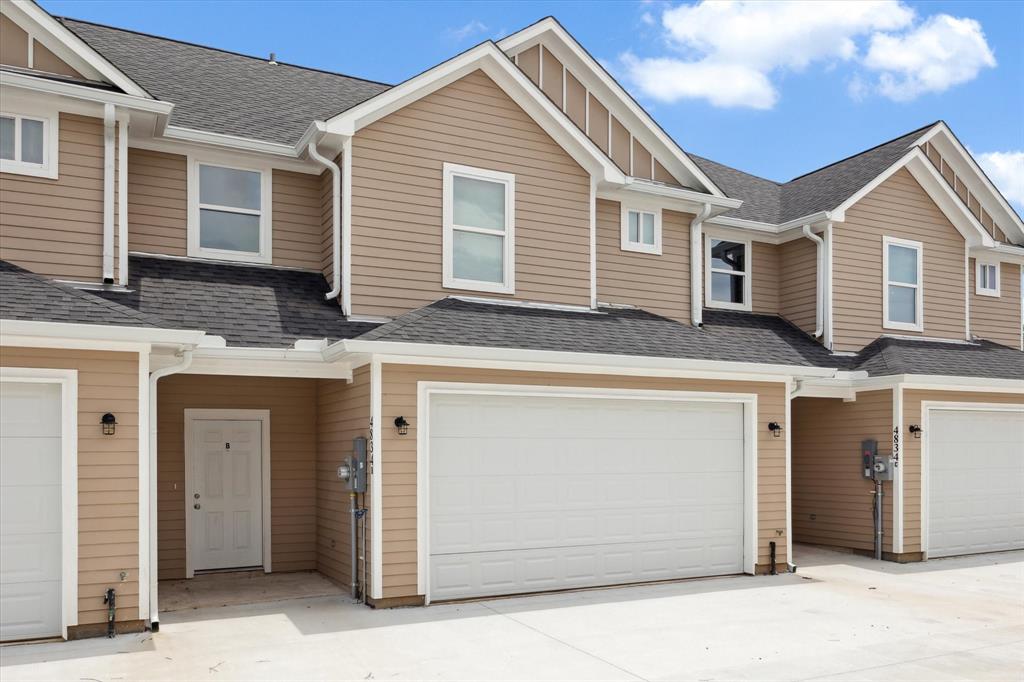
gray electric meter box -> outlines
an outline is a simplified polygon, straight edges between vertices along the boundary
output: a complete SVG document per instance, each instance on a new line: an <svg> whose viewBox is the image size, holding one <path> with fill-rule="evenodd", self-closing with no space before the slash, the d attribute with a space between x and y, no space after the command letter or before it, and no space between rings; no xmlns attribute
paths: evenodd
<svg viewBox="0 0 1024 682"><path fill-rule="evenodd" d="M363 437L353 438L353 452L351 457L347 458L337 470L338 478L345 482L347 491L359 493L365 493L367 484L367 439Z"/></svg>
<svg viewBox="0 0 1024 682"><path fill-rule="evenodd" d="M861 444L862 469L864 477L876 480L893 480L894 476L894 464L892 456L878 453L877 441L873 439L865 439Z"/></svg>

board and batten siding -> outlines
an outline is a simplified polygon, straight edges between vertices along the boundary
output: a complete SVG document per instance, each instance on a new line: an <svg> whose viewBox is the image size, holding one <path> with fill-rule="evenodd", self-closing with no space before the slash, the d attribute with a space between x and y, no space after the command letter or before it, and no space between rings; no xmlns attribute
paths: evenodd
<svg viewBox="0 0 1024 682"><path fill-rule="evenodd" d="M177 374L161 380L158 389L158 573L160 580L185 578L185 515L186 511L184 409L270 409L271 485L271 559L273 572L312 570L317 566L316 520L317 383L315 379Z"/></svg>
<svg viewBox="0 0 1024 682"><path fill-rule="evenodd" d="M962 340L966 338L965 240L907 170L902 168L847 210L845 222L835 224L833 231L833 343L837 351L858 351L884 333ZM923 246L923 333L886 329L883 325L883 240L886 236L921 242Z"/></svg>
<svg viewBox="0 0 1024 682"><path fill-rule="evenodd" d="M1024 394L1015 394L904 389L903 394L903 417L901 427L903 445L901 459L903 470L903 537L905 553L921 552L922 474L922 466L921 447L925 440L908 437L908 425L913 424L924 425L922 402L987 403L1024 405Z"/></svg>
<svg viewBox="0 0 1024 682"><path fill-rule="evenodd" d="M795 398L791 410L793 540L798 542L870 551L874 546L873 497L874 483L862 475L860 453L861 440L869 438L877 439L880 453L890 452L892 447L893 393L891 389L857 393L855 402L826 398ZM892 547L893 496L891 482L884 482L886 526L883 547L887 553Z"/></svg>
<svg viewBox="0 0 1024 682"><path fill-rule="evenodd" d="M589 175L482 71L476 71L361 129L353 139L352 186L352 304L354 313L394 316L452 294L473 294L478 292L442 288L442 234L443 164L447 162L515 174L515 295L503 297L564 304L590 305L589 243L590 195Z"/></svg>
<svg viewBox="0 0 1024 682"><path fill-rule="evenodd" d="M1022 272L1021 265L1003 262L999 264L1000 297L995 297L977 294L977 280L976 259L969 258L968 283L970 297L970 331L973 336L1022 350L1021 343L1022 311L1021 298L1021 286Z"/></svg>
<svg viewBox="0 0 1024 682"><path fill-rule="evenodd" d="M382 424L391 424L398 415L404 416L410 423L408 435L399 436L394 428L381 428L382 510L383 599L417 597L417 435L417 384L421 381L443 381L473 383L739 393L757 394L759 413L756 417L758 445L758 571L765 571L769 558L769 541L777 541L777 565L786 566L786 497L785 438L775 438L762 425L774 419L788 428L785 419L786 387L784 383L762 383L546 373L387 364L382 368Z"/></svg>
<svg viewBox="0 0 1024 682"><path fill-rule="evenodd" d="M106 623L107 609L103 602L105 591L113 586L117 596L116 617L118 621L139 621L139 470L139 360L138 353L64 349L46 349L3 346L0 350L0 366L70 369L78 371L78 626ZM117 415L117 429L113 436L101 435L100 419L107 411ZM127 577L123 582L119 576L123 570Z"/></svg>
<svg viewBox="0 0 1024 682"><path fill-rule="evenodd" d="M347 586L351 583L350 528L350 499L345 482L337 477L337 468L352 454L354 437L370 438L370 369L367 365L353 371L353 381L337 380L318 380L317 391L316 522L317 536L316 569L335 582ZM366 546L368 552L372 541L371 526L373 519L367 514L366 531ZM369 493L358 497L359 508L369 508ZM357 569L361 580L362 566L361 561Z"/></svg>
<svg viewBox="0 0 1024 682"><path fill-rule="evenodd" d="M622 250L621 245L621 205L617 202L599 199L596 208L597 248L597 292L600 303L634 305L650 312L683 322L689 323L690 312L689 251L689 223L693 216L666 210L662 212L662 255Z"/></svg>

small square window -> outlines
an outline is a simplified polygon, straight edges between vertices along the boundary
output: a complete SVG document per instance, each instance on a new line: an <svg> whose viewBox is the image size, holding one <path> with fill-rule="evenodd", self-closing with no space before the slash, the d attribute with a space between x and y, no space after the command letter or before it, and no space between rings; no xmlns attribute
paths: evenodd
<svg viewBox="0 0 1024 682"><path fill-rule="evenodd" d="M633 251L661 255L661 218L660 211L631 208L624 206L622 214L621 239L621 250Z"/></svg>
<svg viewBox="0 0 1024 682"><path fill-rule="evenodd" d="M995 297L1000 297L999 267L998 263L989 263L978 261L976 271L976 294L981 295Z"/></svg>
<svg viewBox="0 0 1024 682"><path fill-rule="evenodd" d="M56 178L57 174L56 118L48 118L7 113L2 113L0 117L0 172Z"/></svg>

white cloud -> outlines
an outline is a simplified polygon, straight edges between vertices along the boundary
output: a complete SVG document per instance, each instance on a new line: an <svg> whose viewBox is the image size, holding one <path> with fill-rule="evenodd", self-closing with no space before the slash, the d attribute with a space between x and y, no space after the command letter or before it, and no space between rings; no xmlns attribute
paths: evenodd
<svg viewBox="0 0 1024 682"><path fill-rule="evenodd" d="M974 79L982 69L994 67L996 62L979 23L972 19L941 14L932 17L916 28L902 35L878 34L873 36L864 63L866 68L880 72L878 87L881 94L897 101L907 101L927 92L943 92L951 87Z"/></svg>
<svg viewBox="0 0 1024 682"><path fill-rule="evenodd" d="M655 25L656 21L652 14L649 12L644 12L641 16L641 21L646 25Z"/></svg>
<svg viewBox="0 0 1024 682"><path fill-rule="evenodd" d="M975 157L985 172L1006 198L1020 210L1024 210L1024 151L1012 151L1000 152L977 153Z"/></svg>
<svg viewBox="0 0 1024 682"><path fill-rule="evenodd" d="M876 92L892 98L910 99L924 92L944 89L971 79L983 68L995 63L977 21L937 15L916 26L916 12L899 0L866 0L862 2L809 3L791 0L760 2L743 0L703 1L693 4L685 4L665 10L660 17L669 54L641 58L630 52L619 56L626 76L643 94L665 103L686 99L704 99L719 107L772 108L780 97L775 79L785 72L800 72L815 64L830 70L837 64L850 63L874 72L868 79L855 74L847 90L858 100Z"/></svg>
<svg viewBox="0 0 1024 682"><path fill-rule="evenodd" d="M446 29L445 34L447 37L456 41L461 41L473 36L487 31L487 26L478 20L474 19L460 27Z"/></svg>

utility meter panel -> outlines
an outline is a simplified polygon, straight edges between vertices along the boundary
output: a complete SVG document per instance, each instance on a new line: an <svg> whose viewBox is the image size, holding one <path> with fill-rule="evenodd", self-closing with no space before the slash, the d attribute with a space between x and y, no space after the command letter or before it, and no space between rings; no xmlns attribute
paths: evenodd
<svg viewBox="0 0 1024 682"><path fill-rule="evenodd" d="M367 439L364 437L358 437L353 439L353 454L351 458L352 474L349 485L350 490L359 493L365 493L367 489Z"/></svg>
<svg viewBox="0 0 1024 682"><path fill-rule="evenodd" d="M864 478L876 480L894 480L894 462L892 457L878 452L877 440L871 439L864 439L861 444L861 465Z"/></svg>

